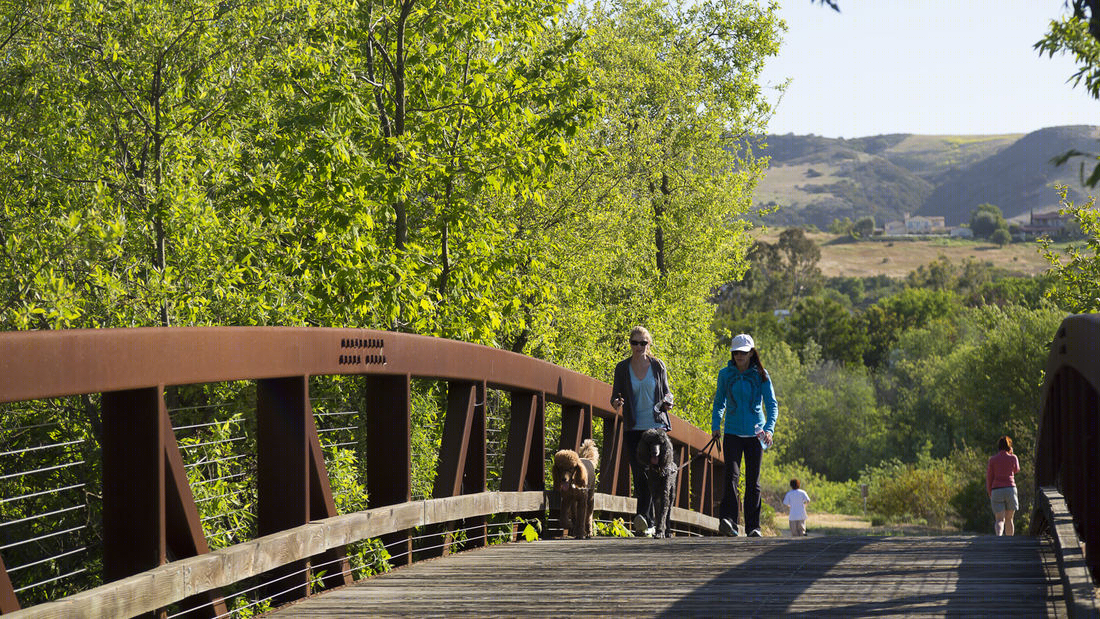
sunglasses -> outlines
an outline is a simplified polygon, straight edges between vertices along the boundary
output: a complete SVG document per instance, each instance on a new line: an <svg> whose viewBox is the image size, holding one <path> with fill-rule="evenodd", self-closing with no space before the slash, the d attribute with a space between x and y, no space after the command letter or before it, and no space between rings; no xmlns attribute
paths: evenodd
<svg viewBox="0 0 1100 619"><path fill-rule="evenodd" d="M650 342L646 341L642 341L630 340L630 344L633 346L644 346L648 344Z"/></svg>

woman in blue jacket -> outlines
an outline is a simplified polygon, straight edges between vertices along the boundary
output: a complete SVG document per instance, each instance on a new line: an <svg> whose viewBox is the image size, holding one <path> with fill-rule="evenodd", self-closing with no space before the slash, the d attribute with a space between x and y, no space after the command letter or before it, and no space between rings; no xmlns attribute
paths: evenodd
<svg viewBox="0 0 1100 619"><path fill-rule="evenodd" d="M764 445L770 445L778 413L778 407L770 377L761 362L752 337L746 334L739 334L731 340L731 362L719 371L712 413L712 434L718 438L724 427L723 446L725 465L725 491L719 510L720 534L738 536L737 523L740 515L741 503L737 488L742 456L745 468L745 495L744 499L745 529L750 537L761 537L760 527L761 491L759 481L760 468Z"/></svg>

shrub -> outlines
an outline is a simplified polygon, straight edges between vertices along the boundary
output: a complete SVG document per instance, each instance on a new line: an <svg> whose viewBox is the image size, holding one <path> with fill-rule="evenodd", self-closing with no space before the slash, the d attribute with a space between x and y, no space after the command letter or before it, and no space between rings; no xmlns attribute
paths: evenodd
<svg viewBox="0 0 1100 619"><path fill-rule="evenodd" d="M801 486L811 497L810 510L823 513L856 514L862 513L862 503L858 483L853 481L836 482L828 480L819 474L810 470L804 462L773 464L765 460L761 473L762 496L767 500L772 502L777 512L786 513L781 506L782 498L790 488L789 481L793 477L801 480Z"/></svg>
<svg viewBox="0 0 1100 619"><path fill-rule="evenodd" d="M908 464L895 460L865 471L860 480L869 484L868 508L875 514L893 522L923 522L935 527L945 527L957 518L951 501L955 494L957 475L947 459L938 460L928 457L929 445L925 450L917 464Z"/></svg>

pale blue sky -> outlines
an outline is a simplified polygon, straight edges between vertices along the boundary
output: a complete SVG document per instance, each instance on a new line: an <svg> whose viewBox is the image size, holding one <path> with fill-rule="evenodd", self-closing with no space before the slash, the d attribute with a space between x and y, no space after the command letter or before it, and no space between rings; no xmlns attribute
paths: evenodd
<svg viewBox="0 0 1100 619"><path fill-rule="evenodd" d="M1048 126L1083 124L1100 125L1100 103L1066 82L1076 69L1070 57L1042 57L1031 47L1045 34L1049 21L1066 13L1064 0L839 0L840 14L811 0L780 0L788 28L779 57L770 60L761 81L765 86L792 80L769 125L768 133L789 133L851 138L890 133L909 133L929 135L1026 133Z"/></svg>

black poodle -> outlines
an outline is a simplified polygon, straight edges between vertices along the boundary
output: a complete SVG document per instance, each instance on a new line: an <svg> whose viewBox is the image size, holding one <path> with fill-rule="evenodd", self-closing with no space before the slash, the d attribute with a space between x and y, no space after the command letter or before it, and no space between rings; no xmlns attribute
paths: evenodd
<svg viewBox="0 0 1100 619"><path fill-rule="evenodd" d="M678 468L674 462L672 442L664 431L659 429L649 429L644 432L637 448L636 457L643 465L648 482L653 512L653 522L656 537L671 537L671 532L668 526L669 518L674 498L675 485Z"/></svg>

